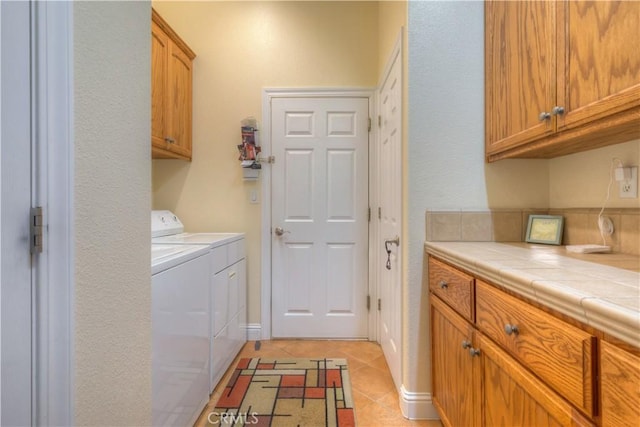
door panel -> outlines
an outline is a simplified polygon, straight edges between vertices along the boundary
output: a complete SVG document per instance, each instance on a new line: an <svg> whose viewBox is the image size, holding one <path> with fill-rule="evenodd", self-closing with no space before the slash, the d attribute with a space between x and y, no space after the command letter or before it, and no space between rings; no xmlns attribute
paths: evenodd
<svg viewBox="0 0 640 427"><path fill-rule="evenodd" d="M273 98L272 103L272 151L277 161L272 166L272 231L281 226L283 235L272 234L272 337L367 338L366 296L368 291L368 116L368 98L320 98Z"/></svg>
<svg viewBox="0 0 640 427"><path fill-rule="evenodd" d="M31 205L31 162L30 9L30 2L0 2L1 81L0 86L1 97L0 182L0 239L1 243L0 264L0 306L1 344L0 425L30 425L32 412L32 305L31 260L29 241L29 213Z"/></svg>
<svg viewBox="0 0 640 427"><path fill-rule="evenodd" d="M384 261L378 263L380 310L380 342L393 378L397 385L401 384L400 372L401 332L401 245L390 245L390 269L386 268L387 255L385 251L384 241L401 235L401 210L402 202L401 198L402 108L402 71L400 54L398 53L380 90L380 139L378 176L380 209L379 213L380 227L380 240L375 246L379 256Z"/></svg>

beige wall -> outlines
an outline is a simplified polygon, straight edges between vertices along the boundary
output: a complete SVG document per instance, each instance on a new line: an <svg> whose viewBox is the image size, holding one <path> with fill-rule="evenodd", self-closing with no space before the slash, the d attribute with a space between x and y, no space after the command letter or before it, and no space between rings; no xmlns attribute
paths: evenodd
<svg viewBox="0 0 640 427"><path fill-rule="evenodd" d="M75 2L73 8L74 191L75 276L74 291L74 393L74 425L142 426L151 424L151 295L150 242L151 167L150 156L150 3L141 2Z"/></svg>
<svg viewBox="0 0 640 427"><path fill-rule="evenodd" d="M238 231L247 233L248 249L249 323L260 323L260 263L261 205L249 203L249 192L254 189L260 196L260 182L243 182L235 145L240 142L240 121L246 116L255 116L261 122L263 87L335 87L342 86L375 87L378 79L378 4L373 2L153 2L154 7L197 54L194 64L194 88L193 159L191 163L175 160L154 160L153 165L153 208L173 210L183 221L187 231Z"/></svg>
<svg viewBox="0 0 640 427"><path fill-rule="evenodd" d="M640 140L637 140L585 152L561 157L549 160L550 208L601 207L605 200L609 183L612 158L619 158L625 166L640 166ZM640 207L640 199L619 199L619 184L614 181L611 186L610 199L605 206L623 208Z"/></svg>

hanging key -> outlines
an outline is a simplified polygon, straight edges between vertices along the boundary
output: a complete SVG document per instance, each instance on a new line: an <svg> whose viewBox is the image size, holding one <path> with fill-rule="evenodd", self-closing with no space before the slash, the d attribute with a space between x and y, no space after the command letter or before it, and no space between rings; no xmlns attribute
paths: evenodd
<svg viewBox="0 0 640 427"><path fill-rule="evenodd" d="M387 270L391 270L391 258L390 260L391 254L391 250L390 245L392 244L396 244L394 245L399 246L399 237L397 236L396 235L395 239L387 239L384 244L385 246L385 250L387 253L387 259L386 268Z"/></svg>

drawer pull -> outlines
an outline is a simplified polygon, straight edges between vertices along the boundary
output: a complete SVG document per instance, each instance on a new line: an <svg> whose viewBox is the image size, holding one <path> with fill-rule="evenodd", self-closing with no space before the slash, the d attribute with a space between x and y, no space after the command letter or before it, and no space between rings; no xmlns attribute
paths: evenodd
<svg viewBox="0 0 640 427"><path fill-rule="evenodd" d="M517 325L506 324L504 329L507 335L513 335L511 334L518 335L519 333L519 329Z"/></svg>
<svg viewBox="0 0 640 427"><path fill-rule="evenodd" d="M447 289L448 287L448 283L446 281L442 280L439 283L439 287L442 289Z"/></svg>
<svg viewBox="0 0 640 427"><path fill-rule="evenodd" d="M229 279L230 279L236 276L236 271L232 271L231 272L230 271L228 275Z"/></svg>
<svg viewBox="0 0 640 427"><path fill-rule="evenodd" d="M469 350L470 356L472 357L479 356L480 354L480 350L471 347Z"/></svg>
<svg viewBox="0 0 640 427"><path fill-rule="evenodd" d="M462 343L462 347L463 349L467 349L471 348L471 342L466 340L463 340Z"/></svg>

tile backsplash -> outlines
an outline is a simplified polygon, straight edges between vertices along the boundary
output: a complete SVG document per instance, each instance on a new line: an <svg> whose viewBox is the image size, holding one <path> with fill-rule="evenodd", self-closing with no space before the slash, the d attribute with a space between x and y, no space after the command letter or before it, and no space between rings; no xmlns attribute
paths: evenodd
<svg viewBox="0 0 640 427"><path fill-rule="evenodd" d="M448 211L426 210L426 241L483 241L516 242L524 241L529 214L563 215L565 219L563 239L563 245L578 244L603 244L598 227L598 216L601 208L571 208L569 209L531 209L511 210L507 209L480 211ZM606 237L606 244L612 246L613 252L640 255L640 209L633 208L625 209L610 208L604 210L603 215L609 217L614 225L614 234Z"/></svg>

